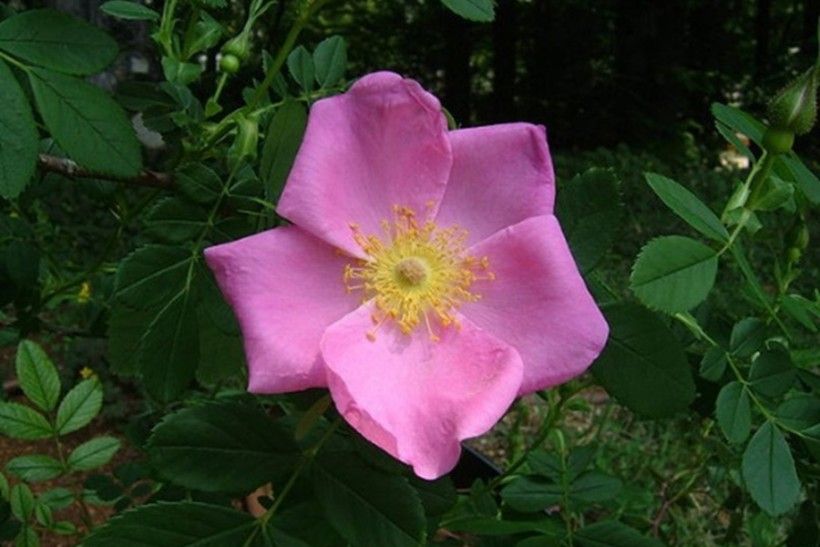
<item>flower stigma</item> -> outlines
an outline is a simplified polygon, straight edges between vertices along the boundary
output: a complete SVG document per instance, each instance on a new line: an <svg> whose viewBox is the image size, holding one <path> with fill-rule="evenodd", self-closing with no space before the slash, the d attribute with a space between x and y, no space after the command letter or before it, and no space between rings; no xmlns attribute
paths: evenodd
<svg viewBox="0 0 820 547"><path fill-rule="evenodd" d="M457 226L441 228L432 221L420 222L411 207L393 206L393 220L382 220L382 235L365 235L356 223L350 224L354 239L368 257L345 266L343 278L347 292L362 291L363 303L373 299L376 309L372 317L374 327L366 333L369 340L374 341L379 328L388 320L393 320L404 334L408 334L423 323L432 341L438 341L439 337L434 331L434 326L460 328L455 312L463 302L474 302L481 298L472 288L473 283L480 280L492 280L496 277L489 269L489 258L479 258L466 254L467 231Z"/></svg>

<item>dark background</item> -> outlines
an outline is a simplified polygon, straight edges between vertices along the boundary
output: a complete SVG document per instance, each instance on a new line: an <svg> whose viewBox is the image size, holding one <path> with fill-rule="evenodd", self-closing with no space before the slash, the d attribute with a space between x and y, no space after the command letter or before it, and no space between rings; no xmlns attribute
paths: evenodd
<svg viewBox="0 0 820 547"><path fill-rule="evenodd" d="M350 44L350 77L380 69L391 69L413 77L436 93L461 126L521 120L547 125L552 149L569 152L628 145L631 150L643 150L666 162L691 161L693 146L704 161L712 162L725 145L714 132L708 106L715 101L728 102L763 117L767 99L791 78L814 62L817 49L817 24L820 0L497 0L496 20L491 24L471 23L452 14L437 0L333 0L324 8L317 22L302 37L309 49L328 34L342 34ZM157 78L160 70L145 23L117 21L99 12L100 0L50 0L24 3L26 8L48 6L72 12L109 29L126 49L148 59ZM260 21L253 51L275 51L288 29L299 0L282 0ZM211 12L227 23L228 36L244 22L246 2L242 1ZM805 156L816 157L819 146L816 134L800 140L796 148ZM236 86L226 94L239 103L242 89ZM204 77L203 92L212 89L213 82ZM260 75L248 70L247 81ZM161 1L148 4L159 11Z"/></svg>

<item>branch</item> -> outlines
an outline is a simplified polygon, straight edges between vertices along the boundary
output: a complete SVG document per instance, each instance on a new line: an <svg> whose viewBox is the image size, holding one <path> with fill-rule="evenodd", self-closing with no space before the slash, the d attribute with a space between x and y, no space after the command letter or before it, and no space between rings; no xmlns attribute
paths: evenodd
<svg viewBox="0 0 820 547"><path fill-rule="evenodd" d="M72 178L82 178L101 179L137 186L170 189L174 187L174 181L170 174L144 170L134 177L122 177L89 170L78 165L70 159L57 157L44 154L39 154L39 166L43 171L57 173Z"/></svg>

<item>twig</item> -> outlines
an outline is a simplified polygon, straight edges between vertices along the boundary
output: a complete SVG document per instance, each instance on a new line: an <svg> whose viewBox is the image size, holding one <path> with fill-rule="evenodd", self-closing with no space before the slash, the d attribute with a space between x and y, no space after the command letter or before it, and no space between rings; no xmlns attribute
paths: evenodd
<svg viewBox="0 0 820 547"><path fill-rule="evenodd" d="M56 173L73 178L87 178L108 180L125 184L138 186L169 189L174 187L174 181L170 174L144 170L134 177L122 177L89 170L78 165L72 160L44 154L39 154L39 166L43 171Z"/></svg>

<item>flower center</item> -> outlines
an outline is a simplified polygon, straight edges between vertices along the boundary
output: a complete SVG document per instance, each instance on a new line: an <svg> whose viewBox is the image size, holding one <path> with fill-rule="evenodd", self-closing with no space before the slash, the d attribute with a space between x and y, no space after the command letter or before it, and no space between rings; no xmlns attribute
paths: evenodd
<svg viewBox="0 0 820 547"><path fill-rule="evenodd" d="M367 256L345 267L343 278L348 291L361 290L364 302L373 300L377 310L373 316L374 328L366 334L369 339L374 341L377 330L388 320L395 321L403 333L408 334L423 322L432 340L439 340L433 328L459 327L454 311L464 302L477 301L481 296L470 289L476 280L494 280L494 274L489 271L489 261L486 257L478 258L465 254L467 232L457 226L441 228L431 221L420 223L412 209L395 205L393 219L382 221L382 235L364 235L356 224L350 224L354 239Z"/></svg>

